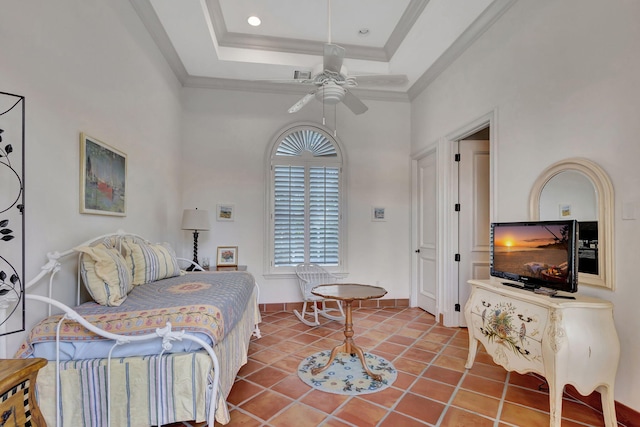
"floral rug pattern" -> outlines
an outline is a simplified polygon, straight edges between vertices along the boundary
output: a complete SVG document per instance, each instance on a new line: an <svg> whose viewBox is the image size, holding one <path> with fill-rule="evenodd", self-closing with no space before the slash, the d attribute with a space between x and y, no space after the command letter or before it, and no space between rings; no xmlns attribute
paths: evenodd
<svg viewBox="0 0 640 427"><path fill-rule="evenodd" d="M397 371L390 362L381 357L368 353L364 353L366 362L371 372L382 375L382 381L373 380L364 370L358 357L345 353L339 353L334 360L330 367L314 376L310 373L314 367L324 366L330 357L331 351L322 351L309 356L302 361L298 368L298 374L302 381L308 385L318 390L330 393L348 395L368 394L383 390L391 385L397 377Z"/></svg>

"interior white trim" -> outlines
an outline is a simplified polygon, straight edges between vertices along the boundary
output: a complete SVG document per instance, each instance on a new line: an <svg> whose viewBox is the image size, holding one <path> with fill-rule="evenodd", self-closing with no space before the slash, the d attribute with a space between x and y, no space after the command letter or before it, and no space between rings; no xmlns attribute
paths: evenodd
<svg viewBox="0 0 640 427"><path fill-rule="evenodd" d="M518 0L497 0L490 5L456 40L416 81L408 90L409 99L413 100L421 93L472 44L498 19Z"/></svg>
<svg viewBox="0 0 640 427"><path fill-rule="evenodd" d="M182 80L183 87L207 89L232 90L252 92L298 95L303 95L309 92L309 86L293 84L278 84L276 88L272 83L256 81L250 81L235 79L214 78L190 76L185 76ZM404 92L351 88L348 90L361 99L402 102L409 102L408 95Z"/></svg>
<svg viewBox="0 0 640 427"><path fill-rule="evenodd" d="M441 141L441 151L447 154L442 158L443 194L443 207L439 221L442 225L439 229L443 231L441 240L442 244L438 252L442 265L442 275L438 280L439 292L442 296L441 312L443 316L443 325L450 327L456 327L464 324L464 307L457 313L454 308L457 300L458 266L453 256L457 248L458 230L457 215L452 207L456 203L458 179L453 154L454 143L471 135L488 126L490 130L490 216L493 221L496 210L496 163L493 156L496 152L497 139L496 130L497 110L495 109L446 135Z"/></svg>
<svg viewBox="0 0 640 427"><path fill-rule="evenodd" d="M152 38L159 48L163 56L182 85L189 75L186 70L166 32L149 0L131 0L132 6L151 35Z"/></svg>
<svg viewBox="0 0 640 427"><path fill-rule="evenodd" d="M324 41L297 40L278 37L269 37L229 32L222 18L223 14L218 0L207 0L206 2L219 46L239 48L259 49L271 51L281 51L293 53L315 55L323 49ZM346 44L341 44L348 53L348 58L366 60L388 62L393 56L430 0L411 0L384 47L379 48Z"/></svg>
<svg viewBox="0 0 640 427"><path fill-rule="evenodd" d="M184 66L163 27L149 0L129 0L138 14L181 84L186 87L208 88L251 91L257 90L272 93L283 93L285 85L241 80L192 76L188 74ZM363 99L399 100L396 96L411 100L415 99L422 91L500 17L516 0L495 0L445 52L413 85L403 92L385 90L369 89L361 96L359 92L353 92ZM322 49L323 42L317 41L294 40L275 37L259 37L228 32L224 23L218 0L201 0L207 6L218 46L249 48L303 54L317 55ZM411 0L396 27L383 48L373 48L354 45L343 45L348 53L347 57L353 59L390 62L400 45L430 0ZM372 92L382 94L377 98L368 98Z"/></svg>

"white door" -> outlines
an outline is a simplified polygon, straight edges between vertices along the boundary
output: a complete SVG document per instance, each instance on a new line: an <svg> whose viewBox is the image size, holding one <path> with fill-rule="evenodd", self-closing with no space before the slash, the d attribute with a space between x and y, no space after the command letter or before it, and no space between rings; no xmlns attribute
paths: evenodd
<svg viewBox="0 0 640 427"><path fill-rule="evenodd" d="M467 326L463 315L464 307L470 294L470 285L466 282L470 279L489 279L490 244L489 240L490 228L490 146L489 141L481 140L461 140L459 144L460 161L458 163L458 199L459 207L458 250L461 259L458 265L458 305L460 303L459 326Z"/></svg>
<svg viewBox="0 0 640 427"><path fill-rule="evenodd" d="M420 308L432 314L437 315L437 265L436 260L437 236L437 150L434 149L418 160L417 181L417 233L418 237L417 260L417 303Z"/></svg>

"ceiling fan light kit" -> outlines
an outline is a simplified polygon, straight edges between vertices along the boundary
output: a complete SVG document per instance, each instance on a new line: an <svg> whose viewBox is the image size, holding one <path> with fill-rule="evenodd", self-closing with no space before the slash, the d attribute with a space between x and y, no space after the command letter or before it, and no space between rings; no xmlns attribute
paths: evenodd
<svg viewBox="0 0 640 427"><path fill-rule="evenodd" d="M335 105L342 101L345 95L346 91L344 88L338 85L334 81L330 81L325 84L318 90L315 93L315 98L320 101L325 103L327 105Z"/></svg>

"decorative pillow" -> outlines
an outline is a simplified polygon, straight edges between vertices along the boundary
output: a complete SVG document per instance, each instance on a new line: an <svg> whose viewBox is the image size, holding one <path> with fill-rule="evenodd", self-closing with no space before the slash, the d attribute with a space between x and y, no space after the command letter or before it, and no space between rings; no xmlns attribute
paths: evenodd
<svg viewBox="0 0 640 427"><path fill-rule="evenodd" d="M141 239L131 240L127 239L122 242L123 251L126 264L130 270L132 275L132 282L134 286L152 282L158 280L180 275L181 273L175 253L169 244L165 243L161 244L152 244L139 240Z"/></svg>
<svg viewBox="0 0 640 427"><path fill-rule="evenodd" d="M79 247L74 249L82 253L80 257L80 265L79 265L81 276L86 288L93 299L99 304L107 306L119 306L126 299L127 295L133 288L131 273L122 256L116 249L108 247L101 243L96 245Z"/></svg>

